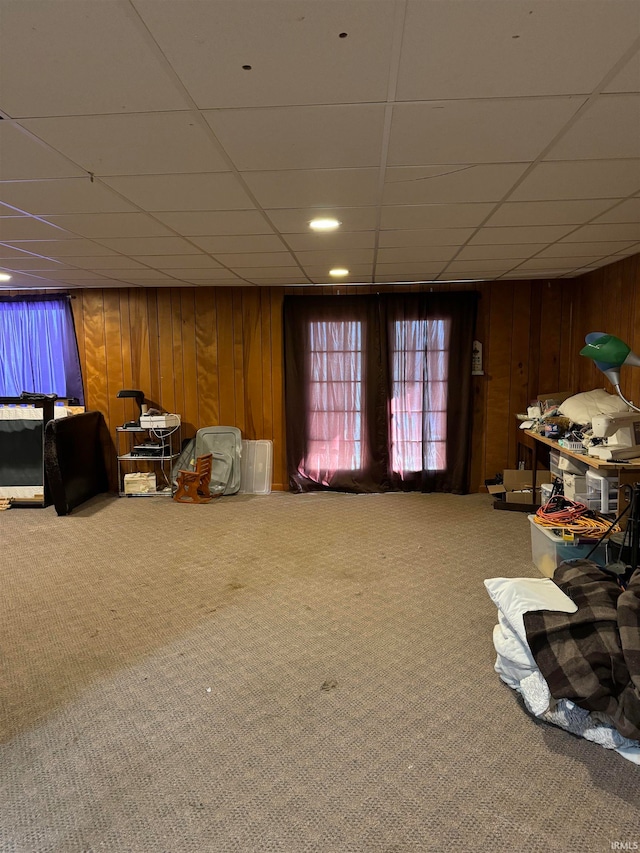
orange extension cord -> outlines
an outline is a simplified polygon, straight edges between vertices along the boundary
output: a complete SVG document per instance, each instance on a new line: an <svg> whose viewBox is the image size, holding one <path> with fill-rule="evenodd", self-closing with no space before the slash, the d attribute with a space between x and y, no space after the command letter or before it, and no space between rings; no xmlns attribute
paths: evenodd
<svg viewBox="0 0 640 853"><path fill-rule="evenodd" d="M578 536L589 538L599 538L605 534L618 532L622 529L618 523L611 527L611 522L588 509L584 504L572 501L559 495L551 497L550 501L539 508L534 517L534 522L544 527L555 528L561 528Z"/></svg>

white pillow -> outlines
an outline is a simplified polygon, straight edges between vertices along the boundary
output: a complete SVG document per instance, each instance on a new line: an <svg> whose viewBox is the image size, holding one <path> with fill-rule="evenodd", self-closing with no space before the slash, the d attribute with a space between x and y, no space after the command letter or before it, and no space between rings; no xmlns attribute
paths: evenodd
<svg viewBox="0 0 640 853"><path fill-rule="evenodd" d="M560 405L558 411L574 423L582 425L590 424L594 416L602 414L613 414L619 412L629 411L628 406L616 395L609 394L603 389L596 389L591 391L578 394L568 398Z"/></svg>
<svg viewBox="0 0 640 853"><path fill-rule="evenodd" d="M577 612L577 605L549 578L493 578L483 581L488 593L494 603L505 617L521 641L526 645L527 641L523 618L524 612L542 610L560 611L570 613Z"/></svg>

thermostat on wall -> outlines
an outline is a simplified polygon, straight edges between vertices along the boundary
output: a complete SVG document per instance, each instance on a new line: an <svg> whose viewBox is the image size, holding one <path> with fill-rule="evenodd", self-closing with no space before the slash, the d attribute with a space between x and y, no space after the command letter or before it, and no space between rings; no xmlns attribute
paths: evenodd
<svg viewBox="0 0 640 853"><path fill-rule="evenodd" d="M179 414L172 414L153 415L143 414L140 418L140 426L143 428L148 428L163 429L176 427L180 425L181 421Z"/></svg>

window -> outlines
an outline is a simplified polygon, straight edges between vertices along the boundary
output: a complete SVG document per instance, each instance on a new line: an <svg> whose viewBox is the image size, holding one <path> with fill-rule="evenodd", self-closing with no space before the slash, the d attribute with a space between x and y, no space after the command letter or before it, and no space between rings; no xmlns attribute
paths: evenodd
<svg viewBox="0 0 640 853"><path fill-rule="evenodd" d="M446 469L447 403L448 357L450 330L450 322L440 319L428 320L399 320L393 323L391 424L390 429L392 471L404 478L405 474L423 471L441 471Z"/></svg>
<svg viewBox="0 0 640 853"><path fill-rule="evenodd" d="M46 394L55 394L63 398L77 398L82 405L84 401L81 374L73 318L68 298L39 296L22 298L10 297L0 298L0 396L17 397L24 391Z"/></svg>
<svg viewBox="0 0 640 853"><path fill-rule="evenodd" d="M363 394L362 323L357 321L339 321L335 322L313 322L309 323L308 384L308 403L306 415L307 434L306 439L307 454L299 467L300 472L311 473L320 483L327 484L330 473L337 471L353 471L362 468L363 448L363 427L362 418Z"/></svg>
<svg viewBox="0 0 640 853"><path fill-rule="evenodd" d="M290 490L299 492L329 489L354 493L381 491L446 491L465 494L469 479L473 397L470 365L478 294L471 292L393 292L386 293L309 296L286 295L283 304L287 465Z"/></svg>

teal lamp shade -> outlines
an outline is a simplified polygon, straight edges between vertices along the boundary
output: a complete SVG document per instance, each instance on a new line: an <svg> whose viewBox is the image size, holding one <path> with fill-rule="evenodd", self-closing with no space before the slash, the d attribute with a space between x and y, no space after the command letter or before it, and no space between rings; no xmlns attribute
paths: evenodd
<svg viewBox="0 0 640 853"><path fill-rule="evenodd" d="M615 367L620 367L624 362L631 351L630 347L617 337L612 335L597 333L591 333L585 337L586 344L579 353L582 355L588 357L596 361L598 368L603 369L602 365L606 365L605 369Z"/></svg>
<svg viewBox="0 0 640 853"><path fill-rule="evenodd" d="M620 386L620 368L622 364L640 366L640 358L632 352L631 348L618 337L600 332L591 332L585 338L585 345L580 351L580 355L590 358L616 388Z"/></svg>

